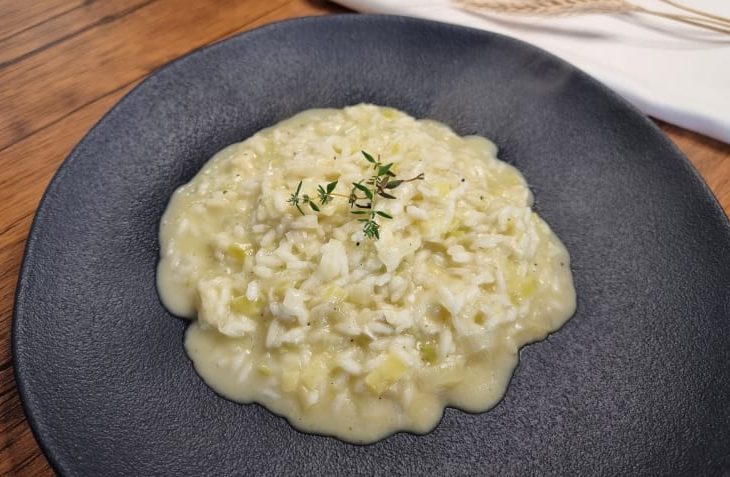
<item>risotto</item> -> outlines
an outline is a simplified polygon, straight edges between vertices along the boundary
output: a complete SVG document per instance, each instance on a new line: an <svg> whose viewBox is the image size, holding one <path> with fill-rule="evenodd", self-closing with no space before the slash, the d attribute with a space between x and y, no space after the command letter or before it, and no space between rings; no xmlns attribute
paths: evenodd
<svg viewBox="0 0 730 477"><path fill-rule="evenodd" d="M517 364L519 347L558 329L575 311L575 296L566 248L532 208L532 194L517 169L497 159L495 145L481 136L460 137L442 123L416 119L394 109L362 104L342 109L317 109L303 112L217 153L190 182L176 190L161 221L158 286L163 304L176 315L195 319L186 332L185 348L202 379L218 393L237 402L258 402L285 418L296 428L359 443L373 442L397 431L427 432L437 424L447 404L471 412L487 410L499 401ZM347 198L352 184L371 176L373 167L362 151L393 165L387 174L420 179L400 182L376 203L354 206ZM335 183L331 203L294 207L291 199L298 187L312 195L319 185ZM354 212L370 206L381 211L378 237L367 234Z"/></svg>

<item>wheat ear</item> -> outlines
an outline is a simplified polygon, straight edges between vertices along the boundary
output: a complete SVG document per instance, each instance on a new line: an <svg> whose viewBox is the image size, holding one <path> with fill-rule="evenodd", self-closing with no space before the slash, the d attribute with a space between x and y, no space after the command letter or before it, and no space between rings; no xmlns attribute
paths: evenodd
<svg viewBox="0 0 730 477"><path fill-rule="evenodd" d="M466 8L477 8L500 13L535 16L553 16L588 13L611 13L628 12L634 10L633 5L629 4L624 0L538 0L534 1L506 0L459 0L455 3Z"/></svg>
<svg viewBox="0 0 730 477"><path fill-rule="evenodd" d="M723 33L730 34L730 18L715 15L688 7L673 0L659 0L665 3L690 14L670 13L648 9L635 4L627 0L456 0L456 4L462 8L476 12L490 12L530 16L553 16L596 13L606 14L635 12L656 16Z"/></svg>

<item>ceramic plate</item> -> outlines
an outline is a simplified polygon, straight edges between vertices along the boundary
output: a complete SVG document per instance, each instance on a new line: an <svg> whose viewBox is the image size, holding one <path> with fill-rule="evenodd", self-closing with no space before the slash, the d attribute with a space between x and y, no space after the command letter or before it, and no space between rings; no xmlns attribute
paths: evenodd
<svg viewBox="0 0 730 477"><path fill-rule="evenodd" d="M38 210L28 243L17 293L13 338L17 382L32 429L55 470L65 475L479 475L496 474L613 475L720 474L730 469L730 226L720 207L690 164L651 122L590 77L539 49L499 35L415 19L348 15L283 22L255 30L186 56L152 75L118 104L86 136L55 175ZM173 190L190 179L216 151L302 110L315 107L345 107L362 101L395 107L417 117L438 119L462 134L480 134L493 139L501 149L500 157L522 170L536 197L536 208L563 240L571 255L578 300L577 314L548 340L525 347L505 398L489 412L474 415L448 408L438 428L426 435L397 434L373 445L361 446L299 432L259 405L240 405L219 397L197 376L182 347L187 322L169 315L160 303L155 286L159 219Z"/></svg>

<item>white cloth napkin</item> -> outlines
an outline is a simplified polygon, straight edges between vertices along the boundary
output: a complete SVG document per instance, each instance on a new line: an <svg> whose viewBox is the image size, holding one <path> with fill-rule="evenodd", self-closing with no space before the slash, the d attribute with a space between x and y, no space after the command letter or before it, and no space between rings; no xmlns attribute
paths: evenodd
<svg viewBox="0 0 730 477"><path fill-rule="evenodd" d="M715 138L730 144L730 35L704 30L672 21L642 14L618 15L593 14L564 17L526 17L510 15L481 15L463 11L446 0L334 0L342 5L361 12L404 15L442 21L497 32L529 42L554 54L575 65L606 84L648 115ZM730 0L683 0L686 5L726 17L730 16ZM658 10L680 12L657 0L642 0L641 5Z"/></svg>

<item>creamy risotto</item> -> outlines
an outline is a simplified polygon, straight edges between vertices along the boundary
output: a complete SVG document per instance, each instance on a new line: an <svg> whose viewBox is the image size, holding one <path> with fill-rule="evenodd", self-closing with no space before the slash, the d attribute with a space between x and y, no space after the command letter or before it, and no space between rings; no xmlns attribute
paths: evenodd
<svg viewBox="0 0 730 477"><path fill-rule="evenodd" d="M219 394L239 402L259 402L300 429L361 443L373 442L397 431L427 432L437 424L447 404L469 411L485 411L499 401L517 363L519 347L558 329L574 312L575 296L567 251L545 222L531 209L532 195L518 170L496 158L496 145L479 136L460 137L440 122L415 119L392 108L361 105L340 109L308 110L218 152L193 179L175 192L161 222L158 285L162 301L173 314L196 319L187 330L185 348L201 377ZM314 192L319 185L338 181L335 193L348 194L352 184L372 175L372 167L361 151L393 164L391 170L401 179L423 174L423 180L405 181L375 205L393 218L380 220L379 238L366 237L346 198L336 197L318 212L304 205L302 214L288 201L300 182L302 191Z"/></svg>

